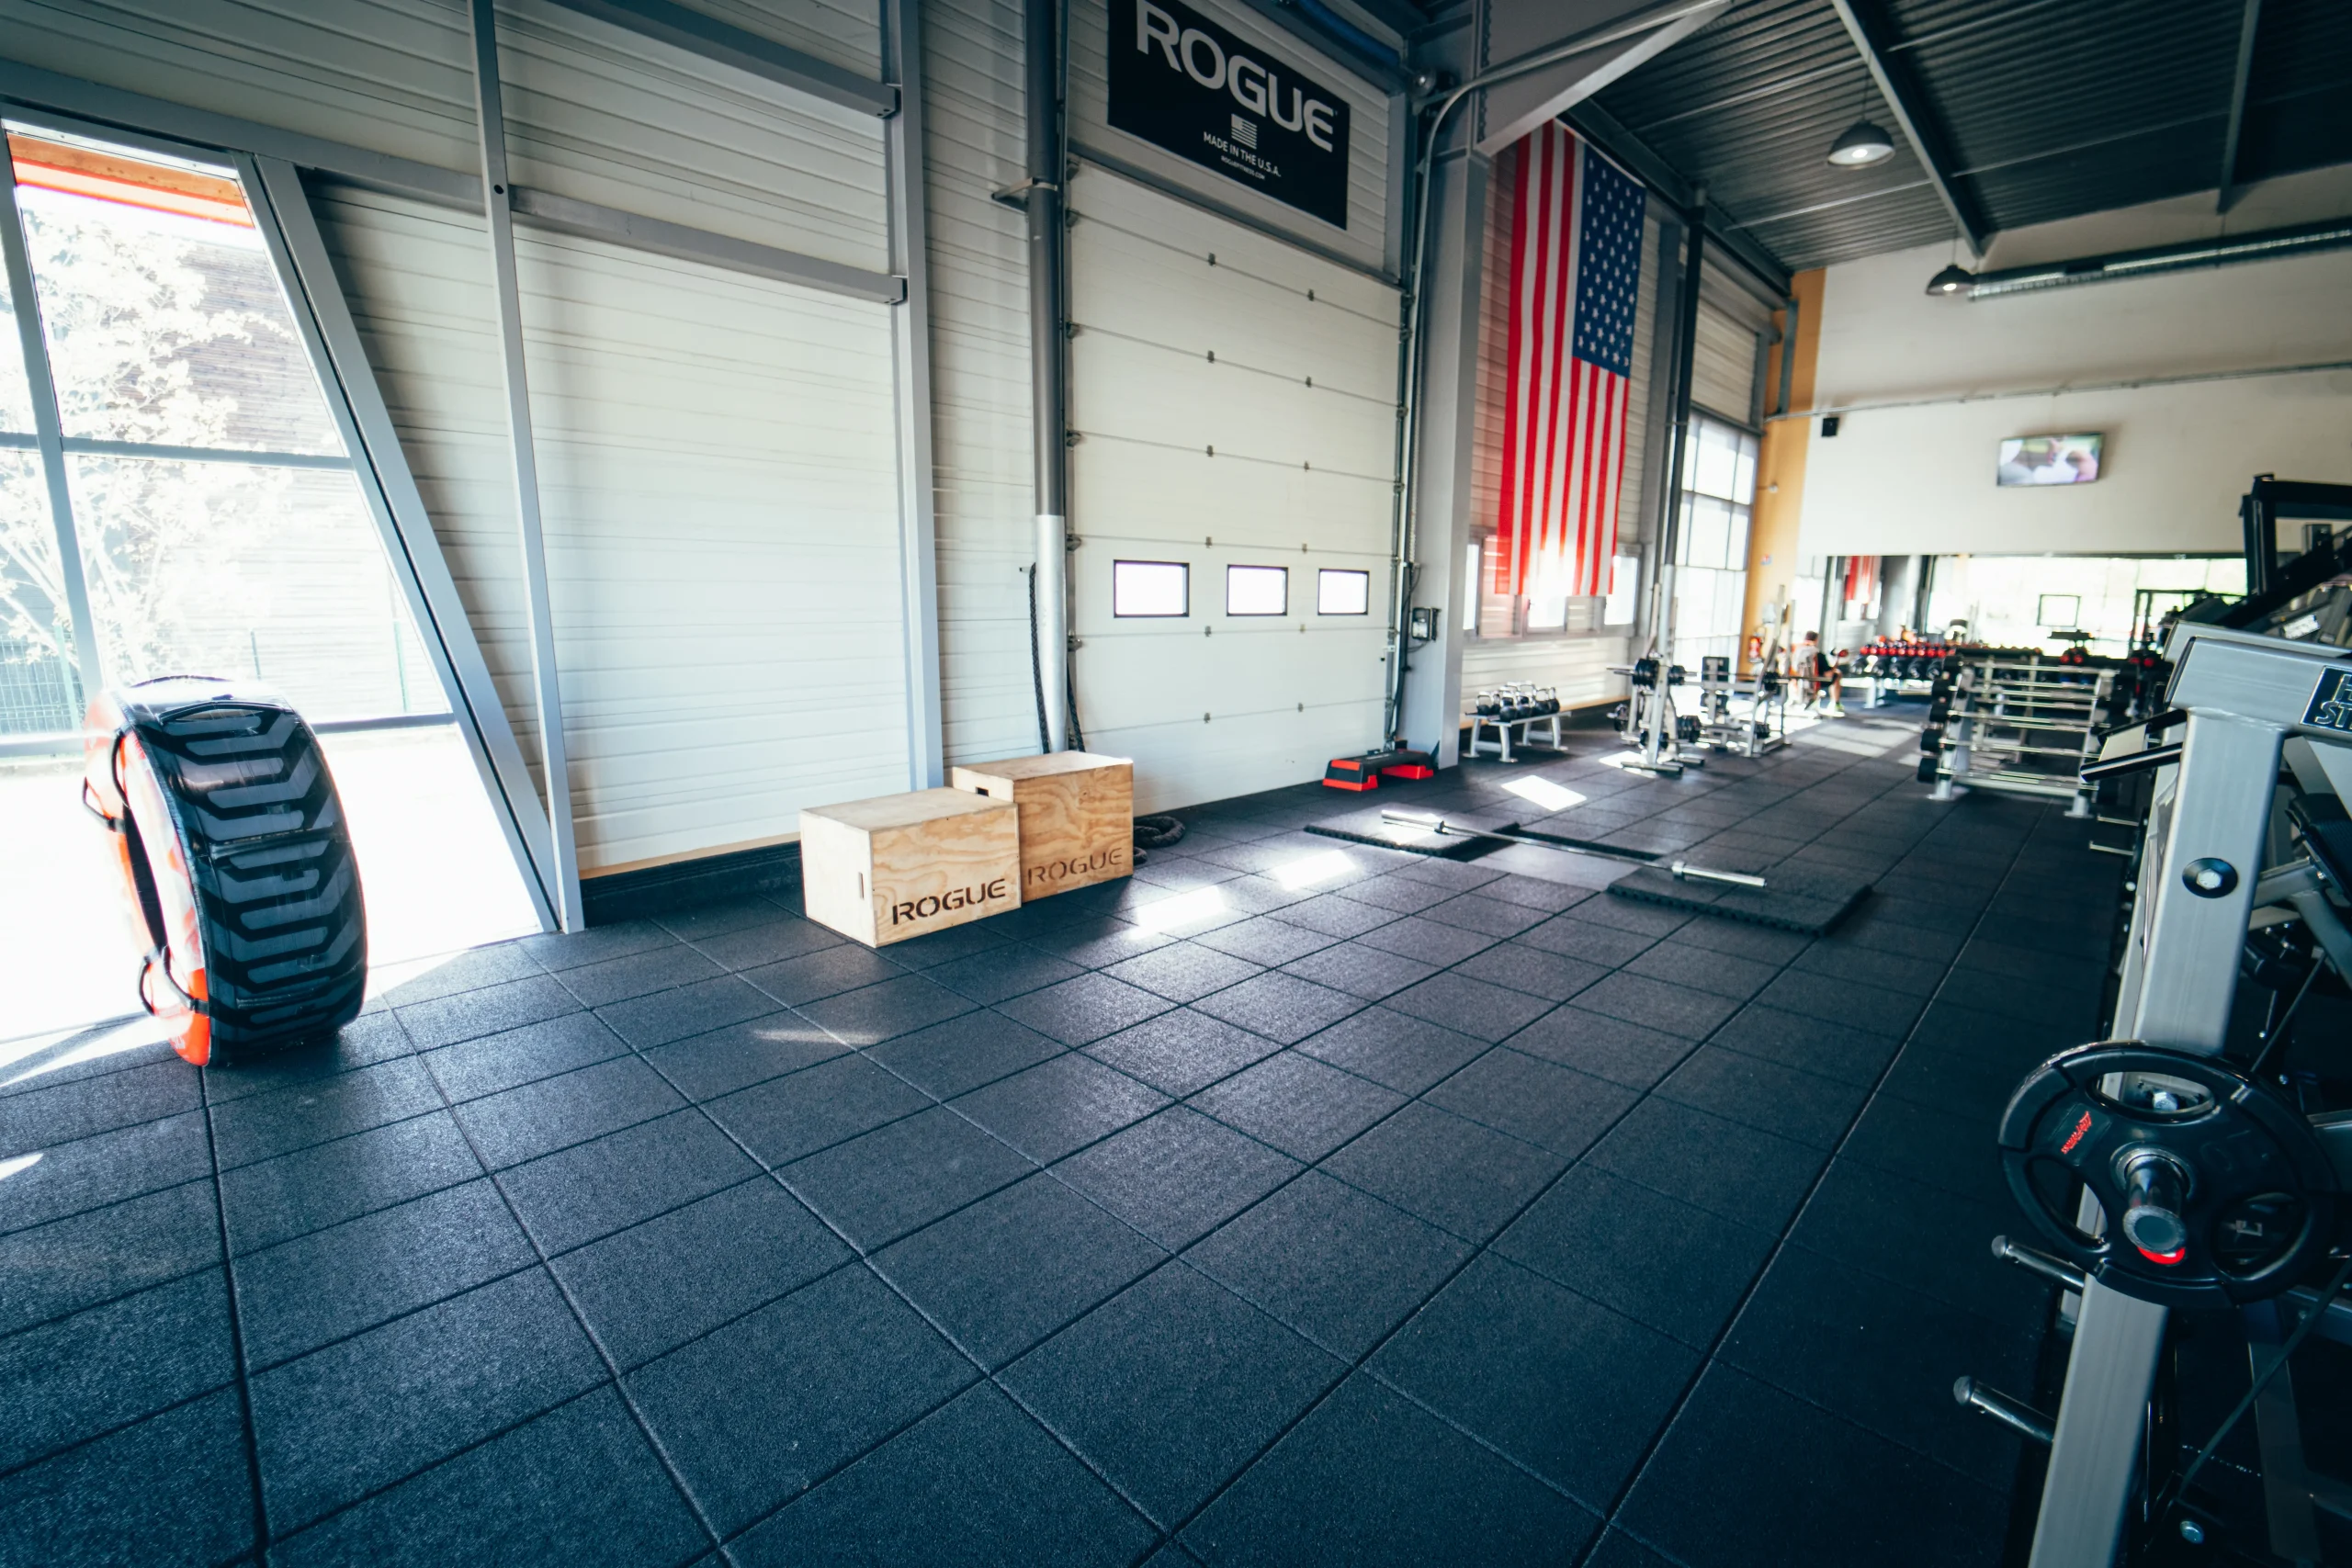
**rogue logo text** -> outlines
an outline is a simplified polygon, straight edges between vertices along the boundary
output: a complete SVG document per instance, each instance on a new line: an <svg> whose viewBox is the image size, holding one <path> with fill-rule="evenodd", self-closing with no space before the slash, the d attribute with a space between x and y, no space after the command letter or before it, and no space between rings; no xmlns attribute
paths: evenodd
<svg viewBox="0 0 2352 1568"><path fill-rule="evenodd" d="M1109 118L1111 125L1340 228L1346 227L1350 109L1340 96L1284 66L1258 60L1249 42L1174 0L1113 0L1110 39Z"/></svg>
<svg viewBox="0 0 2352 1568"><path fill-rule="evenodd" d="M1107 870L1123 864L1125 857L1122 849L1114 845L1080 855L1076 854L1028 866L1024 877L1024 890L1064 881L1070 877Z"/></svg>
<svg viewBox="0 0 2352 1568"><path fill-rule="evenodd" d="M947 910L958 909L1005 897L1009 895L1008 880L1000 876L978 886L949 889L944 895L928 895L917 899L893 904L889 912L892 926L908 921L929 919Z"/></svg>

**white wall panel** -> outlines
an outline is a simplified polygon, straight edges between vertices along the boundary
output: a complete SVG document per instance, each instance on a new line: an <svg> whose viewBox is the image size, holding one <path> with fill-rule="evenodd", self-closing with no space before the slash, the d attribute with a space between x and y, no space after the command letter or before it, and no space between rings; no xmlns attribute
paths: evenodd
<svg viewBox="0 0 2352 1568"><path fill-rule="evenodd" d="M944 744L950 764L1035 752L1038 745L1024 577L1034 553L1034 489L1025 219L989 196L1021 181L1024 168L1022 16L1018 0L924 0L923 20L934 471Z"/></svg>
<svg viewBox="0 0 2352 1568"><path fill-rule="evenodd" d="M1329 757L1364 750L1379 740L1385 627L1379 607L1390 546L1394 394L1371 391L1383 355L1393 389L1396 297L1353 272L1090 166L1072 184L1071 285L1073 428L1071 529L1085 541L1073 558L1080 716L1091 749L1136 758L1138 807L1150 810L1227 796L1317 778ZM1181 620L1115 620L1109 612L1112 561L1134 557L1184 560L1193 566L1192 615ZM1224 568L1233 563L1289 569L1289 614L1278 619L1224 615ZM1316 614L1316 571L1325 567L1372 572L1374 613L1356 618Z"/></svg>
<svg viewBox="0 0 2352 1568"><path fill-rule="evenodd" d="M886 267L880 120L808 98L537 0L519 0L499 13L511 156L517 183L877 271ZM460 171L478 167L466 0L305 0L290 6L249 0L118 0L100 6L0 0L0 33L7 57L55 72ZM779 0L755 6L739 2L722 12L727 19L870 76L878 68L878 23L870 7Z"/></svg>
<svg viewBox="0 0 2352 1568"><path fill-rule="evenodd" d="M523 234L517 251L543 487L552 608L583 867L593 870L792 832L798 807L901 788L906 772L892 440L888 309L584 242ZM479 223L390 197L345 192L322 204L322 219L425 501L527 756L536 756L526 628L486 256Z"/></svg>
<svg viewBox="0 0 2352 1568"><path fill-rule="evenodd" d="M1757 330L1717 302L1711 290L1702 291L1697 324L1692 369L1692 400L1698 407L1742 423L1749 421L1757 378Z"/></svg>
<svg viewBox="0 0 2352 1568"><path fill-rule="evenodd" d="M1212 0L1186 0L1189 5L1250 42L1261 58L1304 75L1346 101L1350 110L1350 166L1346 227L1342 230L1109 125L1107 51L1111 11L1106 0L1071 0L1069 13L1069 134L1074 143L1101 150L1161 179L1196 192L1268 228L1299 237L1374 269L1390 268L1389 240L1391 183L1389 101L1385 94L1240 6Z"/></svg>

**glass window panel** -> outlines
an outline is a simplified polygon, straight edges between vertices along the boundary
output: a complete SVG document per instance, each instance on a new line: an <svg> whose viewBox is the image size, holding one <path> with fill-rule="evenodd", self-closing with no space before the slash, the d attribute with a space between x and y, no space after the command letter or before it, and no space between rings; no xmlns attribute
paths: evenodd
<svg viewBox="0 0 2352 1568"><path fill-rule="evenodd" d="M92 604L110 682L131 682L169 673L254 677L273 687L313 721L447 710L441 688L394 583L357 483L348 472L245 464L69 455L74 507Z"/></svg>
<svg viewBox="0 0 2352 1568"><path fill-rule="evenodd" d="M1366 615L1369 608L1370 572L1366 571L1320 568L1317 574L1317 613L1328 615Z"/></svg>
<svg viewBox="0 0 2352 1568"><path fill-rule="evenodd" d="M1745 505L1735 505L1730 510L1729 534L1725 565L1732 570L1744 570L1747 563L1749 541L1750 508Z"/></svg>
<svg viewBox="0 0 2352 1568"><path fill-rule="evenodd" d="M0 734L53 733L77 728L85 707L46 485L37 454L24 449L0 449Z"/></svg>
<svg viewBox="0 0 2352 1568"><path fill-rule="evenodd" d="M1611 577L1603 608L1603 622L1611 626L1629 624L1633 621L1639 585L1639 558L1631 556L1616 556L1611 560Z"/></svg>
<svg viewBox="0 0 2352 1568"><path fill-rule="evenodd" d="M1718 570L1725 566L1730 521L1730 504L1711 495L1687 498L1682 558L1686 565Z"/></svg>
<svg viewBox="0 0 2352 1568"><path fill-rule="evenodd" d="M1735 497L1739 434L1713 422L1702 420L1698 425L1698 459L1690 488L1701 494L1728 499Z"/></svg>
<svg viewBox="0 0 2352 1568"><path fill-rule="evenodd" d="M1189 567L1182 563L1116 560L1113 569L1113 611L1114 617L1182 617L1189 614Z"/></svg>
<svg viewBox="0 0 2352 1568"><path fill-rule="evenodd" d="M1232 616L1280 616L1287 614L1287 568L1235 565L1227 568L1226 615Z"/></svg>
<svg viewBox="0 0 2352 1568"><path fill-rule="evenodd" d="M178 165L11 133L26 233L67 436L177 446L334 454L343 450L267 254L235 180Z"/></svg>
<svg viewBox="0 0 2352 1568"><path fill-rule="evenodd" d="M30 393L21 353L21 341L5 269L0 269L0 333L5 335L0 344L0 431L29 434L34 429Z"/></svg>
<svg viewBox="0 0 2352 1568"><path fill-rule="evenodd" d="M1484 548L1482 541L1474 538L1466 547L1464 587L1464 625L1472 636L1486 636L1481 621L1480 607L1483 575L1481 570Z"/></svg>
<svg viewBox="0 0 2352 1568"><path fill-rule="evenodd" d="M1740 438L1732 487L1728 497L1737 503L1746 504L1753 502L1758 447L1758 442L1753 437L1743 434Z"/></svg>

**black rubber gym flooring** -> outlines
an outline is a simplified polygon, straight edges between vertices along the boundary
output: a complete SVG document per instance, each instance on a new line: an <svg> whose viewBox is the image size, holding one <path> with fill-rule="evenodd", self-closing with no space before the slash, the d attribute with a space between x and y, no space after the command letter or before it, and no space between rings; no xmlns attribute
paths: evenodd
<svg viewBox="0 0 2352 1568"><path fill-rule="evenodd" d="M2022 1224L1996 1173L1992 1120L2024 1069L2092 1031L2120 866L2052 805L1989 795L1930 804L1902 731L1846 722L1773 756L1655 782L1602 765L1606 737L1577 735L1570 761L1470 767L1395 794L1398 804L1542 819L1549 784L1585 795L1550 828L1736 866L1806 865L1873 878L1872 898L1823 941L1662 911L1592 891L1619 868L1523 848L1463 865L1340 844L1298 830L1354 800L1310 785L1183 813L1192 831L1136 876L876 954L761 900L473 952L382 997L331 1049L201 1075L153 1047L52 1070L20 1061L0 1092L0 1562L1124 1563L1995 1563L2007 1548L2018 1444L1949 1395L1962 1372L2030 1398L2048 1292L1986 1247Z"/></svg>

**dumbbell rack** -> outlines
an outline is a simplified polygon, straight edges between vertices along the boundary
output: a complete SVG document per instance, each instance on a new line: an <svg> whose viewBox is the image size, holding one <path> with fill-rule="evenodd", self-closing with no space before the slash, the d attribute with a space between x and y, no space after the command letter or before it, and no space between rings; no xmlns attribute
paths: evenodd
<svg viewBox="0 0 2352 1568"><path fill-rule="evenodd" d="M1506 763L1514 761L1514 729L1520 745L1542 744L1555 751L1562 747L1560 705L1555 689L1524 683L1510 683L1477 694L1471 721L1471 739L1467 754L1474 757L1491 751ZM1540 741L1536 732L1541 728L1544 732Z"/></svg>
<svg viewBox="0 0 2352 1568"><path fill-rule="evenodd" d="M2082 784L2080 769L2098 757L2098 737L2113 671L2052 657L2034 649L1973 649L1957 651L1931 690L1929 717L1922 736L1920 778L1933 781L1932 799L1945 802L1969 788L2067 800L2070 818L2091 818L2095 788Z"/></svg>

